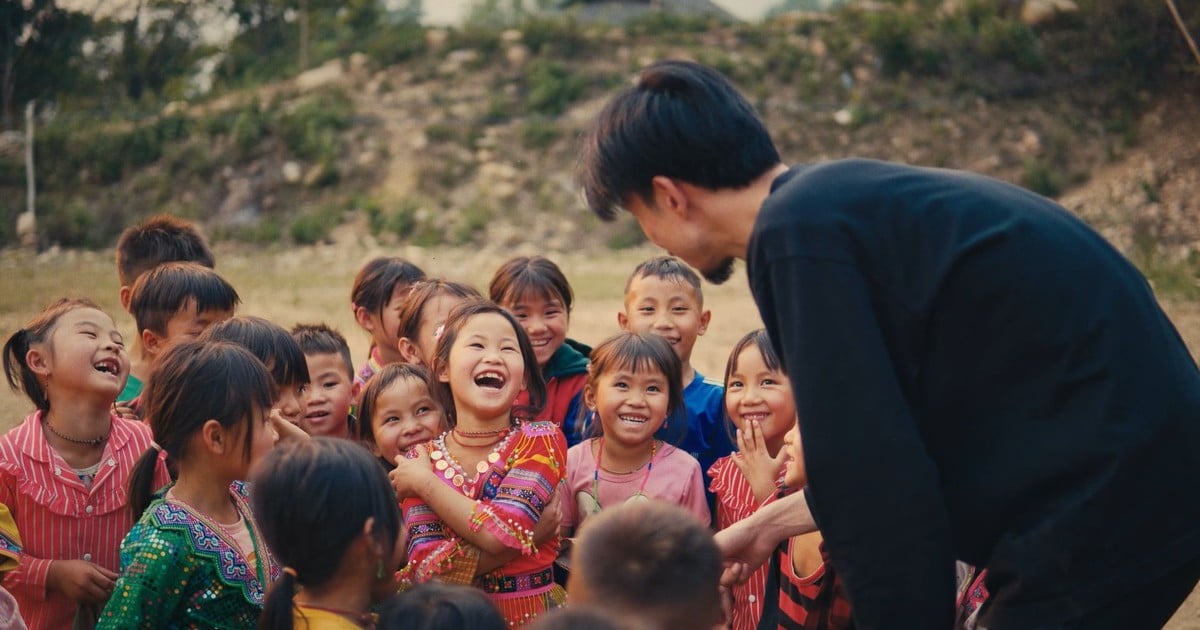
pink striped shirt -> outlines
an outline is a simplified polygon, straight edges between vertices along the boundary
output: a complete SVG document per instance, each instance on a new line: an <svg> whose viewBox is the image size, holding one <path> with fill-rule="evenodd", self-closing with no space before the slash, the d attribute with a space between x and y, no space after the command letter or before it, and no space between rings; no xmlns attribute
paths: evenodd
<svg viewBox="0 0 1200 630"><path fill-rule="evenodd" d="M753 514L761 505L773 500L774 494L761 503L755 501L750 484L734 461L734 455L730 454L717 460L709 469L708 475L712 480L709 488L716 496L716 521L718 529L723 529ZM733 597L732 630L755 630L761 617L769 565L765 562L760 568L754 571L745 583L732 586L731 593Z"/></svg>
<svg viewBox="0 0 1200 630"><path fill-rule="evenodd" d="M0 437L0 501L10 509L23 541L19 567L4 576L3 584L14 596L30 630L71 628L77 604L60 592L47 589L46 580L50 564L54 560L80 559L92 562L115 572L119 570L119 545L134 523L134 517L127 508L128 479L136 461L151 443L151 432L146 425L112 415L112 429L91 487L87 488L68 464L46 441L41 425L42 411L28 415L23 423ZM156 486L164 485L168 479L165 467L160 460L156 474Z"/></svg>

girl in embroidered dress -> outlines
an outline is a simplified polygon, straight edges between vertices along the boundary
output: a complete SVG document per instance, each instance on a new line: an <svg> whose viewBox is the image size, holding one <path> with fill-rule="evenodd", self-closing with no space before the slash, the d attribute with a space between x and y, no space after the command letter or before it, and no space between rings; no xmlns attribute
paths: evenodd
<svg viewBox="0 0 1200 630"><path fill-rule="evenodd" d="M398 257L377 257L366 263L355 277L351 292L351 305L357 324L369 334L371 342L368 357L354 381L353 396L358 398L367 380L384 366L403 360L397 347L398 333L398 315L400 306L413 284L425 278L425 273L413 263Z"/></svg>
<svg viewBox="0 0 1200 630"><path fill-rule="evenodd" d="M127 507L126 485L136 457L151 444L150 430L143 423L126 420L112 413L112 407L129 374L130 364L123 340L111 318L86 299L65 299L55 302L8 339L3 350L4 372L12 389L25 392L37 410L0 439L0 504L7 506L23 539L17 566L4 574L3 585L14 597L30 629L92 627L97 613L111 594L117 575L119 542L135 521ZM160 466L148 472L165 483L166 469Z"/></svg>
<svg viewBox="0 0 1200 630"><path fill-rule="evenodd" d="M509 312L490 302L480 300L461 304L450 313L436 347L432 372L440 382L439 393L450 416L451 429L433 441L429 448L418 446L398 460L390 479L402 500L409 563L401 573L402 583L418 583L455 574L474 575L480 558L472 546L492 555L519 551L521 555L472 581L491 595L510 626L522 626L564 601L564 591L553 582L552 566L558 550L557 537L539 543L535 530L564 474L566 447L563 435L551 422L527 422L544 400L544 386L528 336ZM532 409L512 411L517 394L529 388Z"/></svg>
<svg viewBox="0 0 1200 630"><path fill-rule="evenodd" d="M717 529L723 529L755 512L759 506L774 496L782 479L786 454L783 447L785 436L796 423L796 410L790 383L764 329L758 329L747 334L735 345L728 359L725 374L725 401L726 419L736 433L737 452L718 459L708 471L716 497ZM746 582L732 587L732 630L754 630L761 615L768 569L765 565L754 572Z"/></svg>
<svg viewBox="0 0 1200 630"><path fill-rule="evenodd" d="M130 505L141 516L121 546L121 575L100 620L101 628L254 628L262 610L265 588L279 574L247 503L245 480L252 464L271 449L278 436L277 427L287 430L291 426L276 415L273 421L269 419L276 388L262 362L244 348L229 342L211 341L182 343L168 351L152 374L145 391L145 410L157 442L139 461L130 483ZM152 496L154 486L148 474L160 457L160 448L177 472L177 481L163 493Z"/></svg>
<svg viewBox="0 0 1200 630"><path fill-rule="evenodd" d="M602 508L629 501L659 499L682 506L707 526L710 520L700 465L690 454L654 438L655 433L669 416L682 405L681 362L667 340L660 336L626 332L605 340L593 350L584 395L585 406L598 415L601 434L570 448L567 458L567 495L562 523L563 535L573 536L589 516L599 513Z"/></svg>
<svg viewBox="0 0 1200 630"><path fill-rule="evenodd" d="M392 489L386 476L363 447L337 438L315 438L282 445L267 454L252 476L253 495L251 502L265 541L285 569L268 593L259 627L268 630L350 630L375 627L370 605L382 601L396 592L394 577L398 562L399 513Z"/></svg>
<svg viewBox="0 0 1200 630"><path fill-rule="evenodd" d="M541 256L521 256L509 260L498 268L489 285L490 298L514 314L529 336L547 387L547 402L535 419L553 422L563 430L569 447L583 439L579 432L582 392L587 374L588 356L592 349L567 337L570 313L573 301L573 290L560 268L552 261ZM527 396L523 393L516 402L517 406L527 406Z"/></svg>

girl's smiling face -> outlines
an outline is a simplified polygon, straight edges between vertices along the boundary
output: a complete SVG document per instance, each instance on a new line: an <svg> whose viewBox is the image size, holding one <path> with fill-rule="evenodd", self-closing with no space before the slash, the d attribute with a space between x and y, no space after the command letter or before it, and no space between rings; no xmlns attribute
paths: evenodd
<svg viewBox="0 0 1200 630"><path fill-rule="evenodd" d="M520 323L528 335L539 365L544 367L565 341L569 322L569 315L561 299L536 291L530 290L511 303L502 305L509 309Z"/></svg>
<svg viewBox="0 0 1200 630"><path fill-rule="evenodd" d="M790 381L781 371L769 369L758 347L752 343L747 345L736 359L736 363L726 382L725 397L726 412L737 428L745 432L750 421L757 421L773 454L777 452L782 443L783 437L795 422L796 412Z"/></svg>
<svg viewBox="0 0 1200 630"><path fill-rule="evenodd" d="M605 439L620 442L628 447L649 442L666 419L669 400L668 379L660 371L647 367L636 369L632 367L622 367L599 374L594 386L585 385L584 396L589 408L595 409L600 418Z"/></svg>
<svg viewBox="0 0 1200 630"><path fill-rule="evenodd" d="M54 326L47 343L32 345L30 354L32 370L41 376L48 389L54 387L75 395L97 395L111 403L120 392L129 374L130 364L122 336L109 316L95 308L79 307L62 314Z"/></svg>
<svg viewBox="0 0 1200 630"><path fill-rule="evenodd" d="M502 417L508 421L513 403L519 393L526 388L525 361L516 331L506 316L493 312L484 312L472 316L466 320L456 335L450 348L447 365L438 375L439 380L449 383L459 421L468 416L485 423Z"/></svg>
<svg viewBox="0 0 1200 630"><path fill-rule="evenodd" d="M375 452L389 463L412 447L431 440L443 431L446 425L444 413L423 382L415 378L400 378L378 394L375 410L370 420L375 441Z"/></svg>

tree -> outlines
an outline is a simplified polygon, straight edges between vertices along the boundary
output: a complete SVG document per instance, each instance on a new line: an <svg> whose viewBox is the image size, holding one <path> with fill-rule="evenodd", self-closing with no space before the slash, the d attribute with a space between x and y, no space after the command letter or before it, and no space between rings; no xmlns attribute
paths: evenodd
<svg viewBox="0 0 1200 630"><path fill-rule="evenodd" d="M33 99L51 98L60 91L74 84L79 75L83 44L92 31L93 22L89 15L59 8L53 0L7 0L0 3L0 112L4 127L12 127L14 123L15 104Z"/></svg>

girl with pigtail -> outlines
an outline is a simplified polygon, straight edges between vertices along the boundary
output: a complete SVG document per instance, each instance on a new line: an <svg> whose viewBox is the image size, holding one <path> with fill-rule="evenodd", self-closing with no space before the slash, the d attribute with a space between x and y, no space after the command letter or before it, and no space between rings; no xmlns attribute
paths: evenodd
<svg viewBox="0 0 1200 630"><path fill-rule="evenodd" d="M144 409L157 442L141 456L130 482L130 507L141 516L121 545L121 575L99 621L102 628L162 628L167 627L254 628L261 613L266 587L280 572L264 542L249 506L245 482L252 465L273 447L278 435L275 425L285 423L279 416L268 419L278 391L263 363L246 349L232 343L212 340L179 344L162 357L151 376L144 394ZM177 479L164 493L154 494L157 485L150 475L162 452L177 472Z"/></svg>
<svg viewBox="0 0 1200 630"><path fill-rule="evenodd" d="M144 424L115 416L111 409L129 374L130 363L124 342L112 319L87 299L62 299L52 304L6 340L3 351L4 372L10 387L29 396L37 410L0 439L0 505L6 506L23 538L17 567L4 574L3 585L16 599L22 616L30 629L90 627L114 588L120 541L136 519L127 507L127 484L136 457L151 444L151 432ZM145 473L147 480L167 481L165 468L152 461Z"/></svg>

